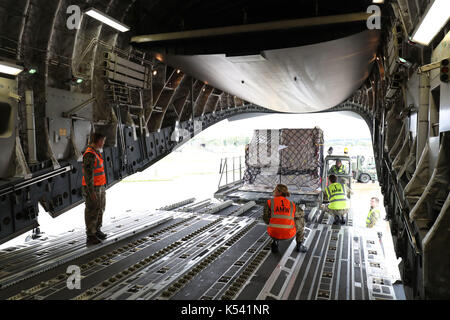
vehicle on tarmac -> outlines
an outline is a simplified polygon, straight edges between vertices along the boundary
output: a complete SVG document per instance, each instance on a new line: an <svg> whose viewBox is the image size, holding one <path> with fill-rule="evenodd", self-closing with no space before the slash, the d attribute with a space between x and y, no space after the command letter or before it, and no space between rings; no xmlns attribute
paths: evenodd
<svg viewBox="0 0 450 320"><path fill-rule="evenodd" d="M371 181L374 183L377 179L377 174L375 165L374 161L371 161L362 155L359 155L354 158L352 162L353 172L353 178L359 182L363 183L367 183Z"/></svg>

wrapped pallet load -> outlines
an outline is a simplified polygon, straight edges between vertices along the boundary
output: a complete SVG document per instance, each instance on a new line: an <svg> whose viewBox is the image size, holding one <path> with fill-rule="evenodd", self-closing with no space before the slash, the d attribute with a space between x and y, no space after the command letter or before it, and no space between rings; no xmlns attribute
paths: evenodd
<svg viewBox="0 0 450 320"><path fill-rule="evenodd" d="M250 191L257 191L270 192L276 184L281 183L287 185L289 189L294 193L305 193L314 192L320 188L321 169L323 166L323 147L324 139L322 130L318 127L311 129L291 129L269 130L255 130L253 137L246 151L245 157L246 169L244 175L244 189Z"/></svg>

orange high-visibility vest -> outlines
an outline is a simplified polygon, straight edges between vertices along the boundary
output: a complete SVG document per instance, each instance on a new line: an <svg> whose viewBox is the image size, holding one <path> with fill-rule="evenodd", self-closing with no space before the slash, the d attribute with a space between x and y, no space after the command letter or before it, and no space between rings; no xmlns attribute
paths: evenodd
<svg viewBox="0 0 450 320"><path fill-rule="evenodd" d="M271 216L267 230L270 237L281 240L286 239L290 239L296 235L296 230L294 218L296 209L295 204L284 197L275 197L277 198L267 201L268 205L271 211Z"/></svg>
<svg viewBox="0 0 450 320"><path fill-rule="evenodd" d="M106 177L104 167L104 161L101 155L95 151L95 149L88 147L85 152L83 156L84 156L88 153L90 153L94 154L96 158L95 162L94 173L94 186L101 186L106 185ZM82 184L83 186L87 186L84 175L84 165L83 168L83 173Z"/></svg>

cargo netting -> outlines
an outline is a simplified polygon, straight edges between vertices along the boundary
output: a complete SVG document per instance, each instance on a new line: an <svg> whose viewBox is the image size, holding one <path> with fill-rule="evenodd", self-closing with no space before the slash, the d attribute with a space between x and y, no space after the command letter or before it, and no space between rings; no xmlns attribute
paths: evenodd
<svg viewBox="0 0 450 320"><path fill-rule="evenodd" d="M245 150L245 162L246 168L243 179L244 184L241 190L245 191L272 192L275 186L280 183L287 185L290 193L316 193L320 191L321 176L323 165L323 146L324 142L322 129L316 127L313 129L291 129L269 130L255 130L252 140Z"/></svg>

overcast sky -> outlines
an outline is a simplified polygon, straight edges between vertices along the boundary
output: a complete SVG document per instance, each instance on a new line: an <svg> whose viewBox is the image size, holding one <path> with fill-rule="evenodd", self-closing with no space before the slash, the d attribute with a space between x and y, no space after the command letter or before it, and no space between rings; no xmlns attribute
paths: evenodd
<svg viewBox="0 0 450 320"><path fill-rule="evenodd" d="M231 118L230 120L225 120L203 131L199 137L210 139L224 138L227 136L247 136L251 137L254 129L270 129L293 128L313 128L316 126L320 127L324 132L324 136L325 140L340 139L371 139L370 131L365 121L357 114L350 112L328 112L330 113L312 114L263 114L263 115L240 120L232 120L248 117L248 115L243 115Z"/></svg>

